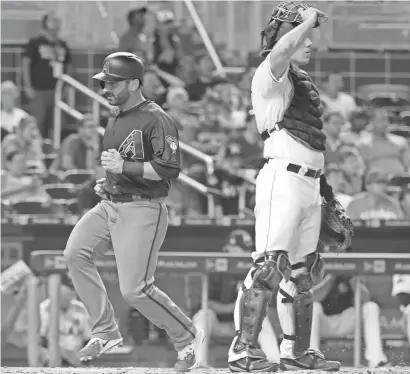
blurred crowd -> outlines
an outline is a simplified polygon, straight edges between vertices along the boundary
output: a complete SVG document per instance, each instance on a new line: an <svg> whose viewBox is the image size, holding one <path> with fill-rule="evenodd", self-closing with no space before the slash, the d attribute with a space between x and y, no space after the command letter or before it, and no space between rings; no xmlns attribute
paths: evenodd
<svg viewBox="0 0 410 374"><path fill-rule="evenodd" d="M179 128L181 141L213 159L214 165L213 171L191 153L183 151L183 173L206 186L214 198L217 216L252 214L254 194L254 179L263 164L263 143L256 129L250 101L250 87L254 68L245 68L243 73L232 76L219 74L198 33L187 21L178 22L170 10L151 11L147 6L129 10L125 17L128 28L119 39L118 50L132 52L141 57L147 66L144 78L143 93L145 97L158 103L173 117ZM2 82L1 89L2 213L12 212L23 214L43 213L52 214L81 214L96 204L98 199L93 190L93 185L103 172L99 164L101 137L100 128L105 126L106 120L99 121L89 113L76 123L77 131L66 135L59 149L54 149L51 141L53 130L54 89L58 78L62 73L72 74L70 47L60 37L61 20L52 12L44 16L39 34L28 41L23 54L23 87L19 88L11 81ZM377 100L379 92L373 92L370 98L344 92L343 74L329 71L319 83L325 112L323 118L327 141L325 172L339 199L353 219L393 219L410 218L410 107L410 98L402 105L393 107L391 102ZM179 180L174 183L168 202L172 214L179 216L201 216L209 213L206 196ZM246 67L246 61L240 53L220 47L219 54L224 65ZM22 93L27 102L24 108L20 106Z"/></svg>

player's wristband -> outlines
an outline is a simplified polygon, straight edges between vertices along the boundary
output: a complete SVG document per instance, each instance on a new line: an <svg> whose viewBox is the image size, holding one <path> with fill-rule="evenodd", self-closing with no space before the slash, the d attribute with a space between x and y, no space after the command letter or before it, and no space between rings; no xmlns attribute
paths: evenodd
<svg viewBox="0 0 410 374"><path fill-rule="evenodd" d="M122 174L123 174L130 177L138 178L142 178L144 173L144 162L138 161L132 162L128 161L124 161L123 163Z"/></svg>
<svg viewBox="0 0 410 374"><path fill-rule="evenodd" d="M321 196L325 198L326 201L329 202L334 199L335 199L335 195L334 195L332 187L328 184L326 179L324 175L322 174L320 178L320 192Z"/></svg>

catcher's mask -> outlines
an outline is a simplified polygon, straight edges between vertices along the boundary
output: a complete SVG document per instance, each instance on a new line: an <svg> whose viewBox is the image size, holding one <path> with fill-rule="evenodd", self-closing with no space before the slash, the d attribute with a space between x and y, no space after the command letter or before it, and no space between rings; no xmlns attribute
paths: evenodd
<svg viewBox="0 0 410 374"><path fill-rule="evenodd" d="M277 41L285 34L295 27L302 23L303 19L299 13L299 9L305 10L309 8L309 7L301 2L281 2L273 11L271 17L265 28L261 31L261 48L260 57L266 57ZM321 23L327 22L327 16L322 16L318 18L314 28L318 28Z"/></svg>

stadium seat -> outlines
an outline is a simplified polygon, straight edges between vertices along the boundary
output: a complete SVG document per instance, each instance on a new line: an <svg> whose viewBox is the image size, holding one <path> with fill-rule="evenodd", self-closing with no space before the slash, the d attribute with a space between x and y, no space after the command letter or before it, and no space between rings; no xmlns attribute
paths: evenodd
<svg viewBox="0 0 410 374"><path fill-rule="evenodd" d="M74 198L77 196L77 188L74 184L60 183L56 183L52 184L46 184L43 186L46 191L50 196L53 199L60 200L64 199L66 200Z"/></svg>
<svg viewBox="0 0 410 374"><path fill-rule="evenodd" d="M49 172L47 175L42 178L43 183L46 184L58 184L62 182L59 174L55 172Z"/></svg>
<svg viewBox="0 0 410 374"><path fill-rule="evenodd" d="M353 93L353 97L357 106L363 108L368 108L370 104L366 97L364 95L357 93Z"/></svg>
<svg viewBox="0 0 410 374"><path fill-rule="evenodd" d="M399 115L401 121L403 125L410 127L410 110L405 110L407 111L402 111Z"/></svg>
<svg viewBox="0 0 410 374"><path fill-rule="evenodd" d="M401 136L407 139L410 139L410 128L406 126L394 125L390 125L388 129L388 132L392 134Z"/></svg>
<svg viewBox="0 0 410 374"><path fill-rule="evenodd" d="M7 217L7 216L11 211L9 204L4 201L2 201L1 204L1 217L4 218L2 217Z"/></svg>
<svg viewBox="0 0 410 374"><path fill-rule="evenodd" d="M14 214L31 215L47 215L59 213L60 209L56 205L43 199L25 199L14 203L11 208L11 212Z"/></svg>
<svg viewBox="0 0 410 374"><path fill-rule="evenodd" d="M94 175L94 172L89 170L70 170L64 173L63 182L66 183L77 185L82 185Z"/></svg>

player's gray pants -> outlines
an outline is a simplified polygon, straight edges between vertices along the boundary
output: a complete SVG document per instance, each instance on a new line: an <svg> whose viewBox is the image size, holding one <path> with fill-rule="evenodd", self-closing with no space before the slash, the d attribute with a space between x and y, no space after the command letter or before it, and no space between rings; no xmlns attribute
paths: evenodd
<svg viewBox="0 0 410 374"><path fill-rule="evenodd" d="M168 224L167 209L163 201L155 200L140 200L127 203L115 203L108 201L103 201L90 211L85 214L73 229L64 252L76 291L87 308L93 321L92 336L104 339L113 339L121 337L114 315L113 307L108 299L105 287L97 270L95 262L96 256L103 255L113 248L116 258L120 289L125 300L139 311L155 325L166 330L177 350L185 346L194 338L196 331L192 322L175 304L169 297L153 285L158 253L166 234Z"/></svg>

